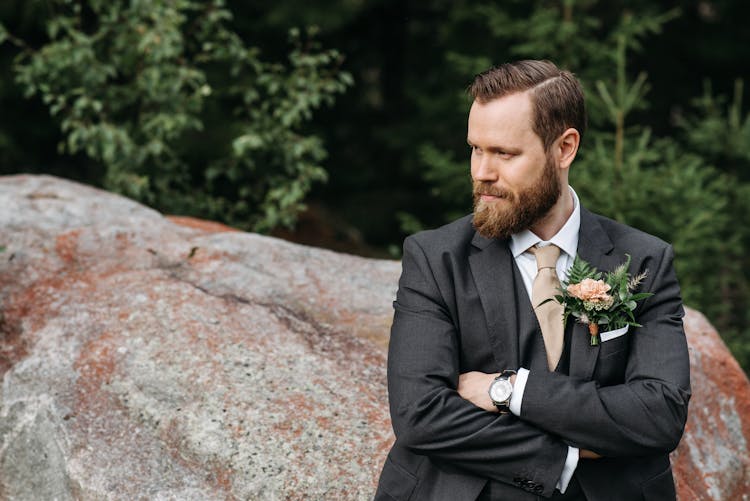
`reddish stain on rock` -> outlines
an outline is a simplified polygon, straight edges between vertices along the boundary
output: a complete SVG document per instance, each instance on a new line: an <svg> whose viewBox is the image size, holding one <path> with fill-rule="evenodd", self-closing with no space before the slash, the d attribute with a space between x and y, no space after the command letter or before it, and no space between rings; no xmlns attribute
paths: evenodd
<svg viewBox="0 0 750 501"><path fill-rule="evenodd" d="M55 240L55 249L60 259L69 264L73 263L76 259L78 238L81 233L82 229L75 229L58 235Z"/></svg>
<svg viewBox="0 0 750 501"><path fill-rule="evenodd" d="M229 494L231 491L232 484L232 480L234 473L231 469L219 467L214 470L212 476L213 483L217 486L217 488Z"/></svg>
<svg viewBox="0 0 750 501"><path fill-rule="evenodd" d="M240 230L220 223L186 216L180 216L170 215L165 217L172 222L181 226L199 230L204 232L211 233L239 232Z"/></svg>
<svg viewBox="0 0 750 501"><path fill-rule="evenodd" d="M79 357L73 366L79 375L79 382L77 386L78 393L83 405L88 406L99 397L103 386L110 383L114 374L116 366L115 353L112 334L105 332L91 339L82 347Z"/></svg>
<svg viewBox="0 0 750 501"><path fill-rule="evenodd" d="M8 273L0 273L0 286L5 285L5 299L0 306L0 375L4 374L12 365L25 358L28 353L27 348L35 339L28 334L42 327L48 319L56 314L57 309L55 305L57 291L64 288L70 284L69 278L64 274L43 278L25 287L15 286L17 278Z"/></svg>
<svg viewBox="0 0 750 501"><path fill-rule="evenodd" d="M27 356L27 349L26 342L22 336L21 319L8 313L3 314L0 310L0 378L16 363Z"/></svg>

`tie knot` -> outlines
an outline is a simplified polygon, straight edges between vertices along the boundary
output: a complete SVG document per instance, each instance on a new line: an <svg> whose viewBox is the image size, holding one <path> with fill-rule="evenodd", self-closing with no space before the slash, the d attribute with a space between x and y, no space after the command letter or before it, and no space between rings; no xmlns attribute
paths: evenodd
<svg viewBox="0 0 750 501"><path fill-rule="evenodd" d="M556 245L552 244L543 247L533 246L528 251L535 255L537 263L537 269L540 270L544 268L550 268L555 269L558 258L560 254L560 249Z"/></svg>

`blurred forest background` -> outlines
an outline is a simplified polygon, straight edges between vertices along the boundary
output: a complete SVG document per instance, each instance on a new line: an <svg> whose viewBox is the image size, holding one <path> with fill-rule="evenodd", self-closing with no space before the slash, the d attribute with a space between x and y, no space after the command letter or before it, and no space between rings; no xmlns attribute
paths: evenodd
<svg viewBox="0 0 750 501"><path fill-rule="evenodd" d="M747 372L750 365L750 248L750 120L746 82L750 82L750 3L741 0L625 1L567 0L530 1L408 0L328 0L255 2L222 0L4 0L0 5L0 173L48 173L115 190L164 212L218 220L234 226L369 256L398 258L403 237L416 230L439 225L471 211L466 121L469 103L464 90L474 75L494 64L521 58L547 58L576 73L586 88L591 127L572 170L572 183L586 207L663 237L675 245L676 265L686 303L706 313Z"/></svg>

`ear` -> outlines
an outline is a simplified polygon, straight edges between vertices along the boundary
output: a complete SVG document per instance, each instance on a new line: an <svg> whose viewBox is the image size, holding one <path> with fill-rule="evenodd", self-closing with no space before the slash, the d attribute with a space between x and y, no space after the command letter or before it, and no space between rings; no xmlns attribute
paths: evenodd
<svg viewBox="0 0 750 501"><path fill-rule="evenodd" d="M567 128L561 135L553 146L553 152L557 158L559 167L565 169L569 168L576 156L580 142L580 134L575 128Z"/></svg>

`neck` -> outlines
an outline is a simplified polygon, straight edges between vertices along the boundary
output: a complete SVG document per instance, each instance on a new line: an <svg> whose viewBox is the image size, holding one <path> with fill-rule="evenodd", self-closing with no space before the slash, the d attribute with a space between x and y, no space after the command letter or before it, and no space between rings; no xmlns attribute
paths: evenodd
<svg viewBox="0 0 750 501"><path fill-rule="evenodd" d="M550 240L565 224L572 214L574 209L573 197L566 183L561 190L561 195L555 204L542 219L529 228L532 232L543 240Z"/></svg>

